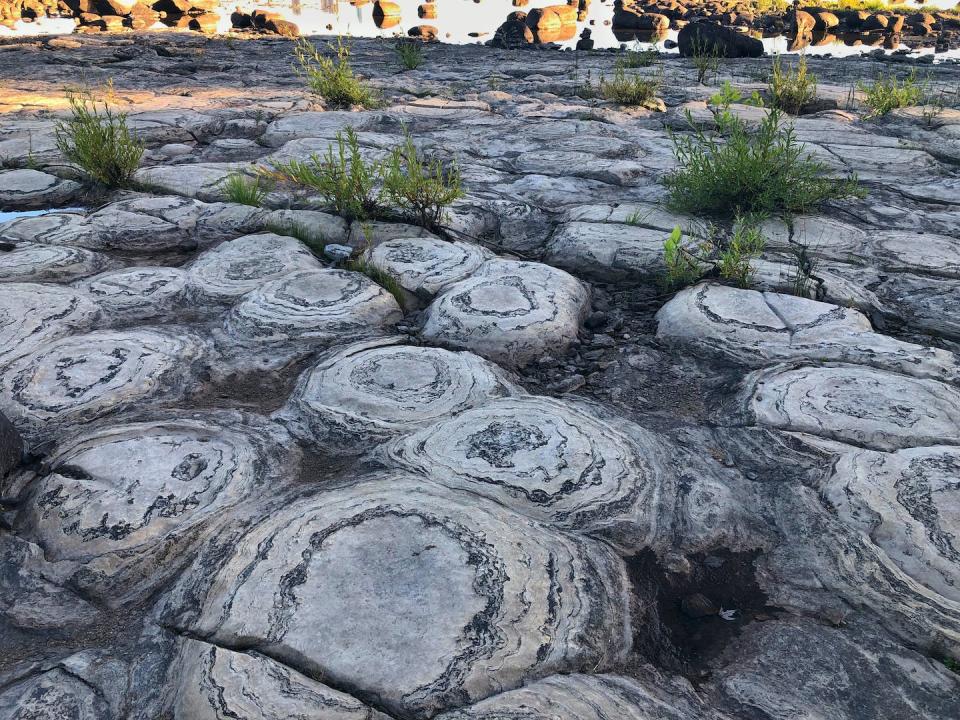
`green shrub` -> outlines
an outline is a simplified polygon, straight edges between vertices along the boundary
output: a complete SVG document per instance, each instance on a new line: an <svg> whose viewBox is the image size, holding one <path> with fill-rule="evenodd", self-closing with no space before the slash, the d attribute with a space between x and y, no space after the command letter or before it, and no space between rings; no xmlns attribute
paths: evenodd
<svg viewBox="0 0 960 720"><path fill-rule="evenodd" d="M867 117L871 118L885 115L894 109L922 104L926 96L928 80L918 80L915 68L900 82L895 75L880 75L869 85L859 83L859 89L866 94L865 101L870 110Z"/></svg>
<svg viewBox="0 0 960 720"><path fill-rule="evenodd" d="M395 52L402 67L407 70L415 70L423 63L424 59L420 43L414 41L402 40L395 45Z"/></svg>
<svg viewBox="0 0 960 720"><path fill-rule="evenodd" d="M632 69L653 66L659 59L659 51L655 44L649 48L644 50L635 49L623 51L616 61L616 67L620 67L626 69Z"/></svg>
<svg viewBox="0 0 960 720"><path fill-rule="evenodd" d="M608 81L605 77L600 76L599 87L600 95L605 99L616 102L621 105L631 107L644 105L655 99L661 81L657 78L645 78L637 75L627 74L622 67L615 67L613 79Z"/></svg>
<svg viewBox="0 0 960 720"><path fill-rule="evenodd" d="M350 127L343 132L337 132L335 145L331 144L322 158L314 154L306 161L293 160L286 163L278 163L267 173L275 179L315 190L340 215L349 221L368 219L377 216L380 206L377 184L382 174L382 163L377 161L367 162L362 157L356 132Z"/></svg>
<svg viewBox="0 0 960 720"><path fill-rule="evenodd" d="M817 81L815 76L808 72L806 57L801 55L796 66L788 66L784 67L779 56L774 59L768 88L772 106L791 114L798 114L802 108L816 100L817 94Z"/></svg>
<svg viewBox="0 0 960 720"><path fill-rule="evenodd" d="M735 117L718 118L719 131L709 134L694 124L688 112L687 118L694 132L672 137L678 168L665 178L670 205L678 210L724 217L748 213L799 212L813 207L826 200L862 195L854 175L842 181L825 177L826 167L812 158L796 140L792 125L781 125L782 113L773 109L756 128Z"/></svg>
<svg viewBox="0 0 960 720"><path fill-rule="evenodd" d="M722 279L733 283L741 288L748 288L752 277L751 260L759 256L765 247L765 239L759 227L759 218L746 217L736 219L731 233L719 250L719 255L716 261L716 268L719 275Z"/></svg>
<svg viewBox="0 0 960 720"><path fill-rule="evenodd" d="M342 37L338 37L335 45L329 45L335 56L329 57L323 54L311 43L305 39L300 39L295 47L296 71L305 78L311 91L323 99L330 108L348 108L352 106L373 107L379 104L379 96L362 82L354 73L350 61L350 46L344 42Z"/></svg>
<svg viewBox="0 0 960 720"><path fill-rule="evenodd" d="M702 272L697 258L683 246L683 233L680 226L675 226L672 232L664 242L664 259L667 270L664 280L664 289L668 290L679 289L695 283L701 276Z"/></svg>
<svg viewBox="0 0 960 720"><path fill-rule="evenodd" d="M459 168L454 162L446 168L440 160L427 161L421 158L411 137L407 136L403 145L393 150L386 164L383 182L383 191L390 204L412 213L420 225L427 228L435 228L441 223L446 207L463 195Z"/></svg>
<svg viewBox="0 0 960 720"><path fill-rule="evenodd" d="M692 50L692 60L697 72L697 82L700 84L706 84L707 75L713 74L715 77L719 70L719 62L721 51L715 44L698 34L692 40L691 48Z"/></svg>
<svg viewBox="0 0 960 720"><path fill-rule="evenodd" d="M227 176L221 183L221 189L225 196L230 202L257 207L261 207L269 190L267 178L261 177L252 178L236 171Z"/></svg>
<svg viewBox="0 0 960 720"><path fill-rule="evenodd" d="M664 262L667 270L662 283L667 290L681 289L696 282L707 275L711 275L742 288L749 287L752 276L751 262L761 254L765 246L765 239L760 229L761 216L737 216L729 230L724 230L713 224L706 224L698 234L697 241L684 242L682 229L677 225L664 243Z"/></svg>
<svg viewBox="0 0 960 720"><path fill-rule="evenodd" d="M70 93L68 97L72 116L67 120L55 124L55 133L57 148L67 160L79 166L91 181L107 187L124 187L130 184L134 172L138 169L145 147L127 127L126 114L113 112L105 101L102 113L97 110L97 103L90 95L82 93Z"/></svg>

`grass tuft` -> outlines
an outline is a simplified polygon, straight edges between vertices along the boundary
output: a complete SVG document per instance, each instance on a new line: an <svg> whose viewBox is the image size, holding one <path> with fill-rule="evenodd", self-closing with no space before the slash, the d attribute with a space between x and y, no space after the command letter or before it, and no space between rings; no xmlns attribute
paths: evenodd
<svg viewBox="0 0 960 720"><path fill-rule="evenodd" d="M622 66L616 66L613 77L610 81L601 75L599 82L599 92L603 98L628 107L642 106L656 99L656 94L660 86L660 80L656 78L647 78L627 73Z"/></svg>
<svg viewBox="0 0 960 720"><path fill-rule="evenodd" d="M721 49L700 34L693 38L691 47L693 64L697 72L697 83L702 84L707 84L708 75L716 76L719 71Z"/></svg>
<svg viewBox="0 0 960 720"><path fill-rule="evenodd" d="M333 57L321 53L312 43L305 39L300 39L296 45L294 53L296 61L294 68L298 74L305 78L311 91L323 99L326 105L332 108L347 108L358 106L366 108L375 107L380 104L379 95L372 89L368 87L355 75L350 62L351 49L349 44L344 42L343 37L338 37L335 45L329 44Z"/></svg>
<svg viewBox="0 0 960 720"><path fill-rule="evenodd" d="M394 49L398 60L402 68L406 70L415 70L423 64L424 58L420 43L415 41L405 40L401 40L396 45Z"/></svg>
<svg viewBox="0 0 960 720"><path fill-rule="evenodd" d="M325 238L311 231L304 223L295 222L287 223L267 223L266 229L274 234L292 237L297 239L305 245L318 257L325 259L324 252L327 243Z"/></svg>
<svg viewBox="0 0 960 720"><path fill-rule="evenodd" d="M796 140L792 125L782 124L782 111L772 109L758 126L752 127L732 115L718 115L718 132L709 134L693 123L691 115L686 116L694 133L672 137L678 168L663 180L669 192L669 203L676 210L725 217L753 213L801 212L816 206L824 201L862 195L855 174L842 181L826 177L827 167L812 158Z"/></svg>
<svg viewBox="0 0 960 720"><path fill-rule="evenodd" d="M221 189L227 199L231 202L256 207L261 207L270 189L267 179L263 177L250 177L238 172L234 172L227 176L221 183Z"/></svg>
<svg viewBox="0 0 960 720"><path fill-rule="evenodd" d="M129 186L142 158L145 146L132 133L126 123L126 114L113 112L105 100L102 112L98 110L96 101L87 93L67 93L72 116L67 120L55 124L55 136L58 149L68 161L78 165L92 182L111 188Z"/></svg>

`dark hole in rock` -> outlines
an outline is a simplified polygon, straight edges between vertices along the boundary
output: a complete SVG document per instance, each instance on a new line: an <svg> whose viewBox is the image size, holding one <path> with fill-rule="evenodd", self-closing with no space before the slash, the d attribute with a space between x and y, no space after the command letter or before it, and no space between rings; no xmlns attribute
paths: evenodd
<svg viewBox="0 0 960 720"><path fill-rule="evenodd" d="M683 674L694 682L705 679L708 673L708 664L749 622L773 617L779 610L767 604L767 597L757 584L755 577L755 563L760 551L736 552L723 549L709 553L689 556L690 574L680 574L667 571L650 550L625 559L638 607L634 608L634 651L637 662L646 661L666 670ZM737 611L733 620L725 620L719 614L720 609ZM644 598L655 598L653 606Z"/></svg>

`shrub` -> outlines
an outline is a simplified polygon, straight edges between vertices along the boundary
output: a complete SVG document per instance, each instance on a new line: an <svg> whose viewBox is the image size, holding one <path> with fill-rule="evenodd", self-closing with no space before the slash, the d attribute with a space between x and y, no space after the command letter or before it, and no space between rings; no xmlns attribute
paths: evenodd
<svg viewBox="0 0 960 720"><path fill-rule="evenodd" d="M401 40L395 47L395 52L402 67L407 70L415 70L423 63L424 59L421 47L419 43L407 40Z"/></svg>
<svg viewBox="0 0 960 720"><path fill-rule="evenodd" d="M293 160L287 163L276 163L269 175L279 180L315 190L332 206L335 212L349 221L370 219L376 215L380 206L377 183L382 173L382 162L365 162L360 152L358 137L352 128L348 128L343 132L337 132L335 145L331 144L323 158L313 154L308 161Z"/></svg>
<svg viewBox="0 0 960 720"><path fill-rule="evenodd" d="M817 99L817 83L816 78L813 74L808 72L806 57L801 55L796 67L790 66L784 67L779 56L774 59L768 88L772 106L791 114L798 114L803 107Z"/></svg>
<svg viewBox="0 0 960 720"><path fill-rule="evenodd" d="M761 254L765 246L765 239L759 227L759 218L746 217L736 219L730 235L722 245L715 265L718 273L721 278L742 288L748 288L753 273L750 262Z"/></svg>
<svg viewBox="0 0 960 720"><path fill-rule="evenodd" d="M697 71L697 82L700 84L706 84L706 79L708 74L716 75L719 70L720 49L716 45L700 35L697 35L693 38L691 47L693 64Z"/></svg>
<svg viewBox="0 0 960 720"><path fill-rule="evenodd" d="M59 150L67 160L79 166L91 180L107 187L123 187L129 185L143 155L144 146L127 127L125 114L112 112L107 102L103 103L103 112L98 112L96 101L87 94L67 94L71 111L70 119L55 124L56 143Z"/></svg>
<svg viewBox="0 0 960 720"><path fill-rule="evenodd" d="M826 200L862 195L854 174L843 181L825 177L826 167L812 158L796 140L792 126L781 125L782 113L773 109L757 127L748 127L746 123L735 117L718 118L719 132L709 134L694 124L688 112L687 118L693 130L691 135L673 135L674 153L680 166L664 179L671 206L678 210L722 216L750 213L797 212L811 208Z"/></svg>
<svg viewBox="0 0 960 720"><path fill-rule="evenodd" d="M697 258L683 246L683 234L680 226L675 226L672 232L664 242L664 259L667 270L664 280L665 289L669 290L683 288L696 282L702 274Z"/></svg>
<svg viewBox="0 0 960 720"><path fill-rule="evenodd" d="M267 179L262 177L252 178L236 171L227 176L221 183L221 188L227 199L231 202L257 207L261 207L266 196L269 191Z"/></svg>
<svg viewBox="0 0 960 720"><path fill-rule="evenodd" d="M728 232L712 224L706 225L699 234L699 241L684 243L682 229L677 225L664 243L664 260L666 271L663 284L667 290L678 289L692 284L709 274L742 288L748 288L752 275L751 261L761 254L765 246L765 239L760 229L761 216L737 216Z"/></svg>
<svg viewBox="0 0 960 720"><path fill-rule="evenodd" d="M348 108L355 105L363 107L373 107L379 104L379 97L354 74L350 61L350 46L343 41L342 37L338 37L335 45L329 45L335 56L329 57L323 54L309 41L302 39L295 45L296 71L305 78L311 91L323 99L326 104L333 108Z"/></svg>
<svg viewBox="0 0 960 720"><path fill-rule="evenodd" d="M659 52L656 43L649 48L644 50L635 49L629 50L625 50L616 61L616 66L626 69L630 69L653 66L659 59Z"/></svg>
<svg viewBox="0 0 960 720"><path fill-rule="evenodd" d="M599 83L599 90L602 97L628 107L644 105L655 99L660 83L658 78L646 78L636 75L628 75L622 67L616 67L612 81L601 76Z"/></svg>
<svg viewBox="0 0 960 720"><path fill-rule="evenodd" d="M447 167L439 160L426 161L421 158L411 137L407 136L403 145L393 150L386 164L383 185L384 193L392 205L411 212L422 227L435 228L441 223L446 207L463 195L459 167L454 163Z"/></svg>
<svg viewBox="0 0 960 720"><path fill-rule="evenodd" d="M918 80L916 70L913 70L900 82L895 75L880 75L869 85L859 84L860 90L866 94L865 101L870 110L867 117L871 118L885 115L893 109L921 104L926 96L927 80Z"/></svg>

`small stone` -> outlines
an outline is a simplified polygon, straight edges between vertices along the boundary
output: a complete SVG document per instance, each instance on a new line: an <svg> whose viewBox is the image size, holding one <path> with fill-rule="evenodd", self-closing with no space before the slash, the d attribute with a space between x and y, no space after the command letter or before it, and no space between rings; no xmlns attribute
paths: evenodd
<svg viewBox="0 0 960 720"><path fill-rule="evenodd" d="M342 262L348 260L353 254L353 248L347 245L335 244L329 244L324 246L323 252L325 257L334 262Z"/></svg>

